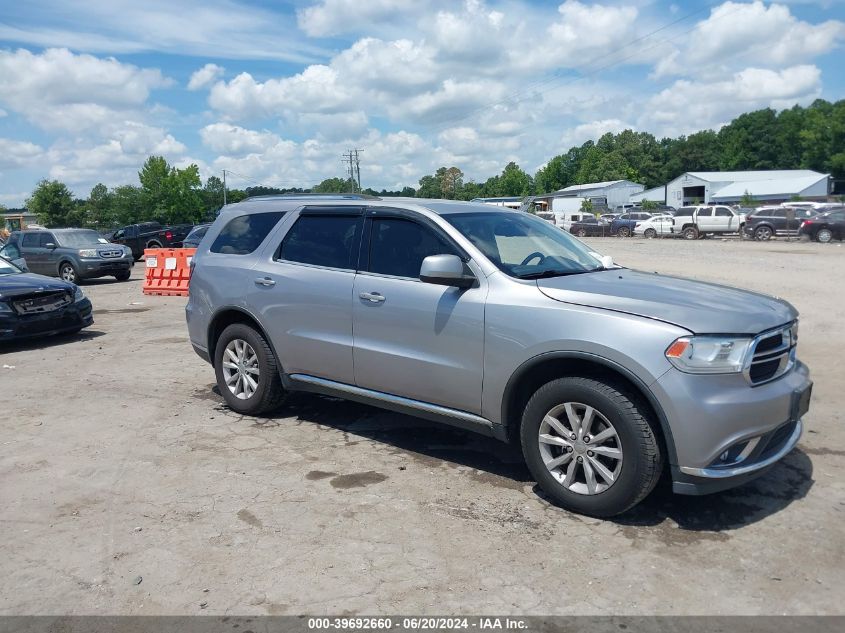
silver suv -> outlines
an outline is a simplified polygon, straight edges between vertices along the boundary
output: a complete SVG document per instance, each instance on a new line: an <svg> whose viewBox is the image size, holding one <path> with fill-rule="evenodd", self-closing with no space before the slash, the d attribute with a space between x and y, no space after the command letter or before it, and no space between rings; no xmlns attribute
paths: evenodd
<svg viewBox="0 0 845 633"><path fill-rule="evenodd" d="M785 455L798 443L811 392L808 368L796 359L797 311L785 301L747 291L621 268L567 233L530 214L478 204L438 200L292 196L250 199L224 208L196 251L186 314L193 349L215 367L217 383L230 408L242 414L259 415L278 407L291 390L333 395L442 422L520 444L530 471L544 490L564 507L593 516L611 516L625 511L648 495L666 469L678 494L701 494L734 486L758 475Z"/></svg>

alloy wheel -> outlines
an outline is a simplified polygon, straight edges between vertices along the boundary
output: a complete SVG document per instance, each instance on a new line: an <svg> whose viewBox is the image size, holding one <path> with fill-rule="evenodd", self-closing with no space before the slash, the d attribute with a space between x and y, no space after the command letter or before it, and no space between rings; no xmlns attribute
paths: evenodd
<svg viewBox="0 0 845 633"><path fill-rule="evenodd" d="M257 390L260 372L256 352L245 340L236 338L230 341L224 350L222 362L222 370L226 385L230 392L238 398L244 400L249 399Z"/></svg>
<svg viewBox="0 0 845 633"><path fill-rule="evenodd" d="M545 466L556 480L569 491L584 495L594 495L604 492L617 481L621 470L623 458L622 446L615 428L603 414L591 406L575 402L567 402L551 409L540 424L538 438L540 454Z"/></svg>
<svg viewBox="0 0 845 633"><path fill-rule="evenodd" d="M73 267L69 264L64 264L61 268L60 273L61 279L66 282L75 283L77 278L76 272Z"/></svg>
<svg viewBox="0 0 845 633"><path fill-rule="evenodd" d="M756 238L760 241L765 241L769 240L772 236L772 232L770 228L765 226L761 226L756 229L755 234Z"/></svg>
<svg viewBox="0 0 845 633"><path fill-rule="evenodd" d="M818 241L822 243L829 243L832 239L832 232L828 229L822 229L818 231L817 236Z"/></svg>

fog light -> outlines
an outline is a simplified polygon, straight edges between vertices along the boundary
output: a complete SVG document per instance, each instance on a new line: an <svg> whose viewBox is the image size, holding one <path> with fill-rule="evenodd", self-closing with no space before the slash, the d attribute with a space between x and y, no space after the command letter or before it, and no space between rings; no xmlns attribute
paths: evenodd
<svg viewBox="0 0 845 633"><path fill-rule="evenodd" d="M729 453L730 452L726 450L719 456L720 461L727 461Z"/></svg>

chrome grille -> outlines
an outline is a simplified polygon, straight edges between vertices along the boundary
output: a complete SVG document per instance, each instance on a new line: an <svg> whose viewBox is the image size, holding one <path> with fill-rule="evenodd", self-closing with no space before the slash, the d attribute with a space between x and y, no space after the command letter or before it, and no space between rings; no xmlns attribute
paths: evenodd
<svg viewBox="0 0 845 633"><path fill-rule="evenodd" d="M44 313L58 310L72 303L72 298L69 292L62 291L39 293L16 298L12 303L15 310L19 315L24 315Z"/></svg>
<svg viewBox="0 0 845 633"><path fill-rule="evenodd" d="M763 384L781 376L791 369L795 361L795 348L797 344L797 333L798 323L794 322L786 326L760 334L753 341L744 373L748 381L753 385Z"/></svg>
<svg viewBox="0 0 845 633"><path fill-rule="evenodd" d="M99 250L98 253L100 257L108 259L111 258L119 258L123 256L123 250Z"/></svg>

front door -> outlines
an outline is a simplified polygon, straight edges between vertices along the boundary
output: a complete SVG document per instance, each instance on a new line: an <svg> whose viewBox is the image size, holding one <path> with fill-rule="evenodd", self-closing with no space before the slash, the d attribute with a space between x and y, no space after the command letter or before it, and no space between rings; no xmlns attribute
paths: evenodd
<svg viewBox="0 0 845 633"><path fill-rule="evenodd" d="M46 247L46 243L55 243L52 234L44 232L22 233L21 248L21 254L26 261L28 269L34 273L56 276L58 271L49 268L49 261L52 251Z"/></svg>
<svg viewBox="0 0 845 633"><path fill-rule="evenodd" d="M280 356L286 374L305 374L354 385L352 345L352 295L363 224L360 208L321 209L303 210L267 260L261 260L251 272L251 286L248 290L250 303L259 313L260 318Z"/></svg>
<svg viewBox="0 0 845 633"><path fill-rule="evenodd" d="M438 254L463 254L442 231L427 219L401 212L379 211L374 217L368 218L369 248L362 252L362 261L353 292L354 362L356 384L361 387L477 414L481 409L485 301L487 290L486 280L481 274L475 287L464 289L426 283L419 280L420 265L426 256Z"/></svg>

